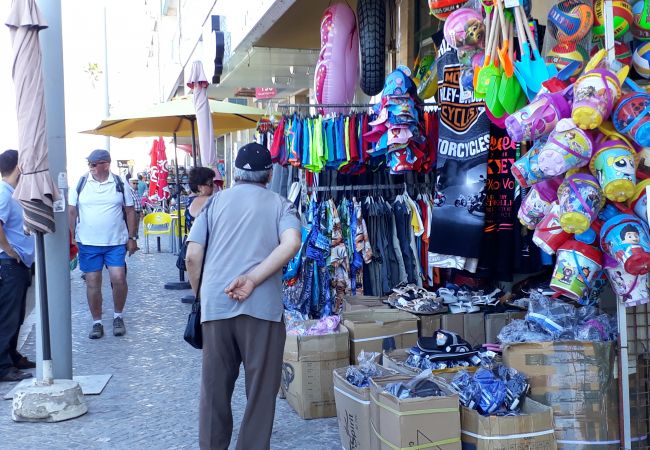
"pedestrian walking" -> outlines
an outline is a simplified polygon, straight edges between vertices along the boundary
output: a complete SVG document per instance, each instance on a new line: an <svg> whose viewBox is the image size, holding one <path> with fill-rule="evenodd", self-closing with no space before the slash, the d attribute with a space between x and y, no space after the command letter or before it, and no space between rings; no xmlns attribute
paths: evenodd
<svg viewBox="0 0 650 450"><path fill-rule="evenodd" d="M136 217L136 224L135 235L138 236L140 223L143 217L143 205L142 198L138 192L138 179L133 176L130 180L130 193L132 197L134 205L134 209Z"/></svg>
<svg viewBox="0 0 650 450"><path fill-rule="evenodd" d="M194 220L199 214L211 196L213 195L215 187L214 182L215 172L211 169L207 167L193 167L189 173L189 186L193 195L188 196L185 211L185 223L186 233L190 230Z"/></svg>
<svg viewBox="0 0 650 450"><path fill-rule="evenodd" d="M144 177L141 173L137 175L137 190L140 197L143 197L148 191L148 186L146 182L144 181Z"/></svg>
<svg viewBox="0 0 650 450"><path fill-rule="evenodd" d="M31 273L30 268L34 259L34 242L33 237L25 234L24 227L23 210L19 202L12 198L20 176L18 165L18 151L8 150L0 154L0 174L3 178L0 182L0 381L18 381L31 377L30 373L24 372L20 369L32 368L36 365L20 355L16 349L20 327L25 314L26 296L28 287L31 281Z"/></svg>
<svg viewBox="0 0 650 450"><path fill-rule="evenodd" d="M271 154L266 148L255 142L241 148L236 157L234 174L235 186L213 195L195 221L189 235L186 261L190 280L196 296L202 264L204 270L200 289L203 342L203 351L199 422L199 444L201 449L228 449L233 429L231 402L234 387L242 362L245 370L247 403L238 438L237 450L269 450L275 410L275 400L280 385L282 358L286 334L283 316L281 270L296 253L300 245L300 222L295 207L285 199L265 188L271 178Z"/></svg>
<svg viewBox="0 0 650 450"><path fill-rule="evenodd" d="M93 325L89 336L92 340L101 338L104 333L102 322L102 297L101 288L103 267L107 266L111 282L114 306L113 331L114 336L123 336L126 332L123 315L128 290L125 259L127 252L130 256L137 251L137 222L133 198L130 187L117 175L111 173L110 168L111 156L107 150L94 150L88 157L89 173L81 177L75 188L69 191L69 215L71 232L79 248L79 268L85 275L88 302L93 321Z"/></svg>

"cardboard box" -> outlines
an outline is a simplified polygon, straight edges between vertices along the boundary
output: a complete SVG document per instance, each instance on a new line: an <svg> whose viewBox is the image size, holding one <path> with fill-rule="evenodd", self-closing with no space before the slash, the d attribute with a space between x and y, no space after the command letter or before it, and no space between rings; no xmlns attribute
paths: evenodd
<svg viewBox="0 0 650 450"><path fill-rule="evenodd" d="M442 314L434 314L430 315L418 315L419 337L432 337L436 331L442 328Z"/></svg>
<svg viewBox="0 0 650 450"><path fill-rule="evenodd" d="M568 450L597 447L601 450L618 449L619 431L618 384L615 378L615 347L613 342L552 341L554 342L534 342L505 345L503 356L505 365L512 367L527 375L531 386L530 398L553 408L556 435L558 448Z"/></svg>
<svg viewBox="0 0 650 450"><path fill-rule="evenodd" d="M357 295L355 296L345 296L343 301L344 305L343 310L345 312L370 309L372 308L379 309L389 309L389 306L382 301L388 297L381 297L371 296Z"/></svg>
<svg viewBox="0 0 650 450"><path fill-rule="evenodd" d="M484 417L474 410L463 407L461 409L461 435L463 450L501 450L505 449L520 450L528 449L543 450L557 450L557 444L554 433L553 410L549 407L529 399L525 399L522 409L523 416L500 417L496 416Z"/></svg>
<svg viewBox="0 0 650 450"><path fill-rule="evenodd" d="M418 331L417 317L407 312L391 309L370 309L361 311L346 312L341 315L343 323L349 330L350 340L350 360L352 364L356 364L356 358L361 350L382 353L383 350L388 350L411 347L417 343Z"/></svg>
<svg viewBox="0 0 650 450"><path fill-rule="evenodd" d="M460 450L460 418L458 396L450 393L446 396L403 399L399 399L388 393L383 391L385 385L392 382L407 381L412 377L398 375L379 379L373 379L370 386L371 398L371 449L390 450L414 447L419 448L429 448L437 450Z"/></svg>
<svg viewBox="0 0 650 450"><path fill-rule="evenodd" d="M497 343L498 341L497 337L503 328L514 320L517 319L525 319L526 311L510 311L510 312L486 314L485 317L485 338L487 343Z"/></svg>
<svg viewBox="0 0 650 450"><path fill-rule="evenodd" d="M388 369L390 369L400 374L413 377L422 372L422 370L418 368L409 366L406 364L406 360L409 356L408 349L398 349L393 351L384 353L382 360L382 366ZM448 382L450 382L457 373L464 370L472 373L476 371L478 367L457 367L432 371L433 375L441 378Z"/></svg>
<svg viewBox="0 0 650 450"><path fill-rule="evenodd" d="M344 326L340 326L340 332L319 336L287 336L284 350L282 388L289 403L302 419L332 417L336 416L332 374L332 370L349 365L349 336L348 331ZM309 325L316 321L308 321Z"/></svg>
<svg viewBox="0 0 650 450"><path fill-rule="evenodd" d="M348 368L353 366L340 368L333 371L334 391L341 444L344 450L363 450L370 449L370 439L371 435L370 422L370 387L360 388L349 383L346 379L346 373ZM394 371L379 366L381 373L379 377L395 375Z"/></svg>
<svg viewBox="0 0 650 450"><path fill-rule="evenodd" d="M478 313L464 314L446 314L442 315L441 328L445 330L454 332L458 334L466 340L473 347L483 345L486 341L485 336L484 313Z"/></svg>

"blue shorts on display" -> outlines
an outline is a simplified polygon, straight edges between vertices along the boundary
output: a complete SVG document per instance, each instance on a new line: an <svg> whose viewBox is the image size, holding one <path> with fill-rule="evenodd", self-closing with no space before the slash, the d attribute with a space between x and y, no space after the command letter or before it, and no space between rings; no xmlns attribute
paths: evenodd
<svg viewBox="0 0 650 450"><path fill-rule="evenodd" d="M111 267L125 267L126 245L102 246L95 246L78 243L79 253L79 266L81 271L85 273L101 271L104 266Z"/></svg>

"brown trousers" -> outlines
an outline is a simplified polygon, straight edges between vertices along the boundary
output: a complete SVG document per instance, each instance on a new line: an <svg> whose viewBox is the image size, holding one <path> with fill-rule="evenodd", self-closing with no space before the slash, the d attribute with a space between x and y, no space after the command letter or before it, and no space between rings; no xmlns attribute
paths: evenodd
<svg viewBox="0 0 650 450"><path fill-rule="evenodd" d="M284 323L267 321L243 315L228 319L204 322L202 326L203 338L203 354L199 426L199 444L201 449L227 450L231 440L233 425L231 402L235 383L238 377L241 362L244 366L247 403L238 438L237 450L260 450L269 449L275 411L275 403L281 379L282 359L286 334Z"/></svg>

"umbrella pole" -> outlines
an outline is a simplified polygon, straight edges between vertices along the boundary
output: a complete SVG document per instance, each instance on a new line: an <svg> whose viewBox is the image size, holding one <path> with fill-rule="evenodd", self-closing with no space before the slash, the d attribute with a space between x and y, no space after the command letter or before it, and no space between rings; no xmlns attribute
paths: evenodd
<svg viewBox="0 0 650 450"><path fill-rule="evenodd" d="M178 243L179 255L181 250L182 244L181 215L181 195L177 151L176 132L173 136L174 140L175 162L176 168L175 172L177 197L177 223ZM190 284L185 279L183 270L179 269L179 282L169 282L164 285L165 289L172 290L183 290L191 288Z"/></svg>
<svg viewBox="0 0 650 450"><path fill-rule="evenodd" d="M192 153L194 162L194 166L197 167L201 166L201 162L197 151L196 143L195 128L196 120L194 119L190 119L191 125L192 148Z"/></svg>
<svg viewBox="0 0 650 450"><path fill-rule="evenodd" d="M40 310L41 324L42 352L43 358L42 381L46 384L52 384L53 380L53 369L51 353L50 331L49 320L48 300L46 269L45 260L44 237L43 232L35 232L36 237L35 241L37 278L39 282L37 284Z"/></svg>

